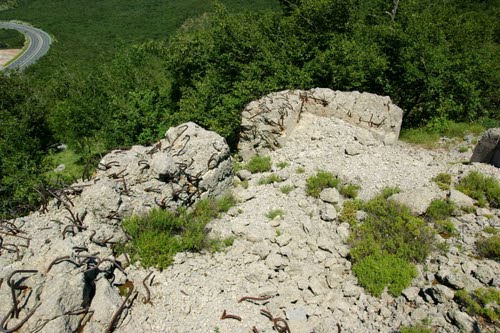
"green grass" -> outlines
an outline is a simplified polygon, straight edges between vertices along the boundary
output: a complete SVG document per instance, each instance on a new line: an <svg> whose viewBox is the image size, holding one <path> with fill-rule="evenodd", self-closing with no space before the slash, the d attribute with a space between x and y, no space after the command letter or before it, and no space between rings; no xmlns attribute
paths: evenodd
<svg viewBox="0 0 500 333"><path fill-rule="evenodd" d="M456 187L456 189L477 200L478 202L478 206L484 206L487 204L494 208L500 208L500 182L494 178L486 176L476 171L472 171L465 177L460 180Z"/></svg>
<svg viewBox="0 0 500 333"><path fill-rule="evenodd" d="M469 314L483 317L494 323L499 321L500 315L500 290L493 288L480 288L469 294L466 290L460 290L455 293L454 300Z"/></svg>
<svg viewBox="0 0 500 333"><path fill-rule="evenodd" d="M476 248L480 256L494 260L500 263L500 234L493 234L495 235L485 238L481 238L476 241Z"/></svg>
<svg viewBox="0 0 500 333"><path fill-rule="evenodd" d="M433 178L432 179L437 185L441 190L449 190L450 188L452 179L451 174L445 173L440 173Z"/></svg>
<svg viewBox="0 0 500 333"><path fill-rule="evenodd" d="M405 327L401 328L400 333L433 333L433 331L429 328L424 325L420 324L418 325L409 327Z"/></svg>
<svg viewBox="0 0 500 333"><path fill-rule="evenodd" d="M479 123L468 123L449 121L444 121L437 124L431 124L428 126L419 128L405 129L401 130L400 136L400 140L404 141L408 143L420 145L429 148L433 148L437 147L439 138L443 136L450 138L462 138L468 134L478 135L485 131L486 127Z"/></svg>
<svg viewBox="0 0 500 333"><path fill-rule="evenodd" d="M281 187L280 186L280 190L282 193L287 195L295 189L295 186L293 185L285 185Z"/></svg>
<svg viewBox="0 0 500 333"><path fill-rule="evenodd" d="M16 30L10 29L0 29L0 49L22 49L24 45L25 41L25 39L24 35Z"/></svg>
<svg viewBox="0 0 500 333"><path fill-rule="evenodd" d="M375 254L366 257L354 264L352 269L360 284L373 296L380 297L386 286L390 294L396 297L400 295L402 291L406 288L417 275L417 271L414 265L411 264L395 255L389 255Z"/></svg>
<svg viewBox="0 0 500 333"><path fill-rule="evenodd" d="M340 179L335 176L331 173L326 171L320 170L313 176L309 177L306 181L306 191L308 195L315 198L319 198L321 191L326 188L336 188L340 183Z"/></svg>
<svg viewBox="0 0 500 333"><path fill-rule="evenodd" d="M272 220L273 219L279 216L281 217L284 216L285 212L281 209L272 209L274 210L270 210L266 215L266 217Z"/></svg>
<svg viewBox="0 0 500 333"><path fill-rule="evenodd" d="M277 163L277 167L280 169L283 169L287 167L288 165L289 167L289 163L285 161L284 161Z"/></svg>
<svg viewBox="0 0 500 333"><path fill-rule="evenodd" d="M345 197L352 199L356 198L358 194L358 192L361 188L359 185L349 184L345 185L340 186L339 191L339 193Z"/></svg>
<svg viewBox="0 0 500 333"><path fill-rule="evenodd" d="M489 227L484 228L483 231L487 233L492 234L494 235L499 233L500 230L497 228L489 226Z"/></svg>
<svg viewBox="0 0 500 333"><path fill-rule="evenodd" d="M265 156L255 155L245 164L244 164L243 168L251 172L252 173L258 173L270 171L272 166L272 162L270 157L269 156Z"/></svg>
<svg viewBox="0 0 500 333"><path fill-rule="evenodd" d="M115 52L115 47L120 43L139 43L149 40L166 39L190 17L198 16L213 9L211 1L197 0L186 0L182 1L168 0L105 0L74 0L62 2L58 0L19 0L17 8L0 12L0 20L7 20L14 19L28 22L35 26L44 30L55 37L56 42L52 44L49 54L40 60L35 71L44 72L48 76L58 68L75 69L89 69L104 61ZM232 11L277 8L277 1L263 0L248 1L238 0L221 0Z"/></svg>
<svg viewBox="0 0 500 333"><path fill-rule="evenodd" d="M60 152L54 153L47 157L50 161L50 165L54 168L61 164L65 164L65 169L61 172L56 173L52 171L47 172L46 176L50 178L59 175L65 178L73 179L74 178L78 179L82 177L83 171L85 166L82 160L81 156L71 149L67 149Z"/></svg>
<svg viewBox="0 0 500 333"><path fill-rule="evenodd" d="M259 185L265 185L272 184L278 182L282 182L283 180L281 177L275 174L271 174L270 176L264 177L259 180Z"/></svg>
<svg viewBox="0 0 500 333"><path fill-rule="evenodd" d="M297 174L301 174L305 173L305 168L301 167L297 167L296 172Z"/></svg>
<svg viewBox="0 0 500 333"><path fill-rule="evenodd" d="M192 211L182 208L174 212L154 208L145 215L141 216L133 216L123 221L123 228L130 237L130 241L124 244L119 244L115 247L115 251L128 253L133 262L140 261L143 267L155 267L161 270L167 267L171 264L176 253L186 251L199 251L203 249L216 250L232 244L232 238L219 241L206 239L205 228L206 224L234 205L234 199L230 196L225 196L218 199L206 199L199 202Z"/></svg>

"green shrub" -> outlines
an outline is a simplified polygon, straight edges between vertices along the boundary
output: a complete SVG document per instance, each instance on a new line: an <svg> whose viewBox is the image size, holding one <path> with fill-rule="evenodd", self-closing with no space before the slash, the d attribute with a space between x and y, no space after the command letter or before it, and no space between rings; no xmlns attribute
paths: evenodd
<svg viewBox="0 0 500 333"><path fill-rule="evenodd" d="M432 228L428 226L426 222L419 218L412 215L410 209L394 201L385 199L380 195L363 204L363 209L368 215L364 222L353 227L349 242L351 245L351 255L354 261L358 261L365 257L379 253L393 254L400 258L411 262L413 261L422 262L434 247L434 232Z"/></svg>
<svg viewBox="0 0 500 333"><path fill-rule="evenodd" d="M357 222L357 212L361 205L359 201L353 200L349 200L344 202L342 211L341 212L339 216L340 223L341 222L346 222L350 224L348 225L354 226Z"/></svg>
<svg viewBox="0 0 500 333"><path fill-rule="evenodd" d="M440 173L433 178L432 179L437 185L441 190L449 190L451 185L451 182L452 178L450 174L446 173Z"/></svg>
<svg viewBox="0 0 500 333"><path fill-rule="evenodd" d="M469 149L469 148L465 146L462 146L458 148L458 152L463 153L467 152Z"/></svg>
<svg viewBox="0 0 500 333"><path fill-rule="evenodd" d="M395 194L400 193L401 190L397 187L385 187L382 191L380 195L382 198L386 199Z"/></svg>
<svg viewBox="0 0 500 333"><path fill-rule="evenodd" d="M283 181L283 179L279 176L275 174L272 174L268 176L260 179L259 181L259 185L265 185Z"/></svg>
<svg viewBox="0 0 500 333"><path fill-rule="evenodd" d="M442 237L447 238L452 237L450 236L455 236L458 234L455 225L449 220L438 220L434 222L434 223L437 233L439 233Z"/></svg>
<svg viewBox="0 0 500 333"><path fill-rule="evenodd" d="M498 229L494 227L488 226L490 227L486 227L482 230L487 233L492 234L494 235L499 233L499 229Z"/></svg>
<svg viewBox="0 0 500 333"><path fill-rule="evenodd" d="M25 38L23 34L16 30L12 29L0 29L0 50L3 49L22 49L24 45L25 41Z"/></svg>
<svg viewBox="0 0 500 333"><path fill-rule="evenodd" d="M227 212L234 203L234 199L230 196L225 196L218 199L207 199L199 201L191 212L182 207L175 212L156 208L149 211L145 216L133 216L124 220L123 225L125 232L129 235L131 240L127 243L118 245L115 249L128 253L133 261L140 261L144 267L156 267L161 270L171 264L176 253L184 251L198 251L204 248L214 247L215 241L207 241L204 229L208 222L223 212Z"/></svg>
<svg viewBox="0 0 500 333"><path fill-rule="evenodd" d="M289 163L285 161L281 161L283 162L279 162L277 165L277 166L279 169L283 169L287 167L288 165L289 167Z"/></svg>
<svg viewBox="0 0 500 333"><path fill-rule="evenodd" d="M298 167L296 170L297 175L298 174L302 174L305 173L305 168L302 167Z"/></svg>
<svg viewBox="0 0 500 333"><path fill-rule="evenodd" d="M388 287L388 292L395 297L399 296L403 290L409 286L411 282L417 275L417 270L413 265L395 255L387 254L374 254L366 257L355 263L352 268L353 272L358 279L359 283L371 294L377 297L381 295L385 287Z"/></svg>
<svg viewBox="0 0 500 333"><path fill-rule="evenodd" d="M335 188L340 184L340 180L331 173L326 171L320 170L313 176L309 177L306 181L307 194L315 198L319 198L321 191L326 188Z"/></svg>
<svg viewBox="0 0 500 333"><path fill-rule="evenodd" d="M353 199L357 197L358 193L358 191L362 188L358 185L348 184L340 187L339 192L339 193L345 197Z"/></svg>
<svg viewBox="0 0 500 333"><path fill-rule="evenodd" d="M285 185L281 187L280 186L280 191L284 194L288 194L295 189L295 186L293 185Z"/></svg>
<svg viewBox="0 0 500 333"><path fill-rule="evenodd" d="M286 213L281 209L272 209L274 210L270 210L266 215L266 217L272 220L273 219L279 216L281 217Z"/></svg>
<svg viewBox="0 0 500 333"><path fill-rule="evenodd" d="M400 333L433 333L433 331L429 328L428 328L424 325L419 324L419 325L416 326L406 327L401 328Z"/></svg>
<svg viewBox="0 0 500 333"><path fill-rule="evenodd" d="M438 220L443 220L451 216L455 209L455 204L449 200L436 199L432 201L428 208L426 212L426 216L435 221Z"/></svg>
<svg viewBox="0 0 500 333"><path fill-rule="evenodd" d="M400 135L399 140L412 144L420 145L426 148L435 148L440 137L439 133L430 133L424 128L413 128L409 129L402 129Z"/></svg>
<svg viewBox="0 0 500 333"><path fill-rule="evenodd" d="M478 172L472 171L465 177L460 180L456 187L456 189L477 200L478 200L478 205L483 206L487 203L492 207L496 208L500 208L500 182L492 177L485 176Z"/></svg>
<svg viewBox="0 0 500 333"><path fill-rule="evenodd" d="M465 289L456 292L454 299L468 314L481 316L486 318L492 322L496 322L500 317L500 290L493 288L480 288L469 294Z"/></svg>
<svg viewBox="0 0 500 333"><path fill-rule="evenodd" d="M265 156L255 155L245 164L243 168L251 172L252 173L258 173L270 171L272 166L271 158L269 156Z"/></svg>
<svg viewBox="0 0 500 333"><path fill-rule="evenodd" d="M482 238L476 241L476 248L479 254L483 257L492 259L496 261L500 262L500 234L496 234L487 238Z"/></svg>

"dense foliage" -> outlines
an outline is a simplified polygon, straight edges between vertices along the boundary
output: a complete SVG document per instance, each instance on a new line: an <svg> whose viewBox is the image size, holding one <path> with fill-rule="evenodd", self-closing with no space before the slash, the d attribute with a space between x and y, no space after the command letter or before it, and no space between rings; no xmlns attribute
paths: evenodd
<svg viewBox="0 0 500 333"><path fill-rule="evenodd" d="M21 49L24 45L25 39L23 34L15 30L11 29L0 29L0 49Z"/></svg>
<svg viewBox="0 0 500 333"><path fill-rule="evenodd" d="M18 8L1 12L0 19L16 18L30 22L54 35L55 41L49 54L26 72L42 118L30 130L47 133L45 137L69 144L78 154L86 155L120 146L152 142L161 137L166 128L187 121L193 121L224 136L233 148L237 144L241 110L247 102L273 91L296 88L327 87L340 90L356 90L388 95L405 110L404 123L406 127L423 125L439 131L449 127L448 120L463 121L500 117L498 110L500 78L498 55L499 6L497 1L461 0L404 0L396 10L392 0L279 0L280 5L269 1L252 2L226 0L213 6L201 1L108 1L91 3L81 0L63 4L57 0L20 0ZM15 108L30 109L31 98L25 98ZM0 154L11 160L16 159L8 149ZM237 10L251 7L265 11L242 12ZM204 16L184 22L186 18L207 12ZM349 188L350 193L355 197L355 188Z"/></svg>

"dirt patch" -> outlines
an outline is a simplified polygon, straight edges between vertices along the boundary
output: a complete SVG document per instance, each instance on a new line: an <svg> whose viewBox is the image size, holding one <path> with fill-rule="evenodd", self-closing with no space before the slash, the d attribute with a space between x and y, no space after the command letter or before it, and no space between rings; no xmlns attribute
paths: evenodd
<svg viewBox="0 0 500 333"><path fill-rule="evenodd" d="M20 49L7 49L3 50L0 50L0 66L4 66L6 64L15 57L23 50Z"/></svg>

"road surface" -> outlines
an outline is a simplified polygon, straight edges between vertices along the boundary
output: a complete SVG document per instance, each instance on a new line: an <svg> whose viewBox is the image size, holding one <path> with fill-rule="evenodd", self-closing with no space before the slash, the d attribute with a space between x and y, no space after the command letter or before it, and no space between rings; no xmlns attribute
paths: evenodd
<svg viewBox="0 0 500 333"><path fill-rule="evenodd" d="M51 39L49 35L43 31L29 26L11 22L0 22L0 28L5 28L18 30L25 35L29 44L28 48L16 59L3 68L0 67L0 70L23 69L35 63L40 58L48 52L51 43Z"/></svg>

